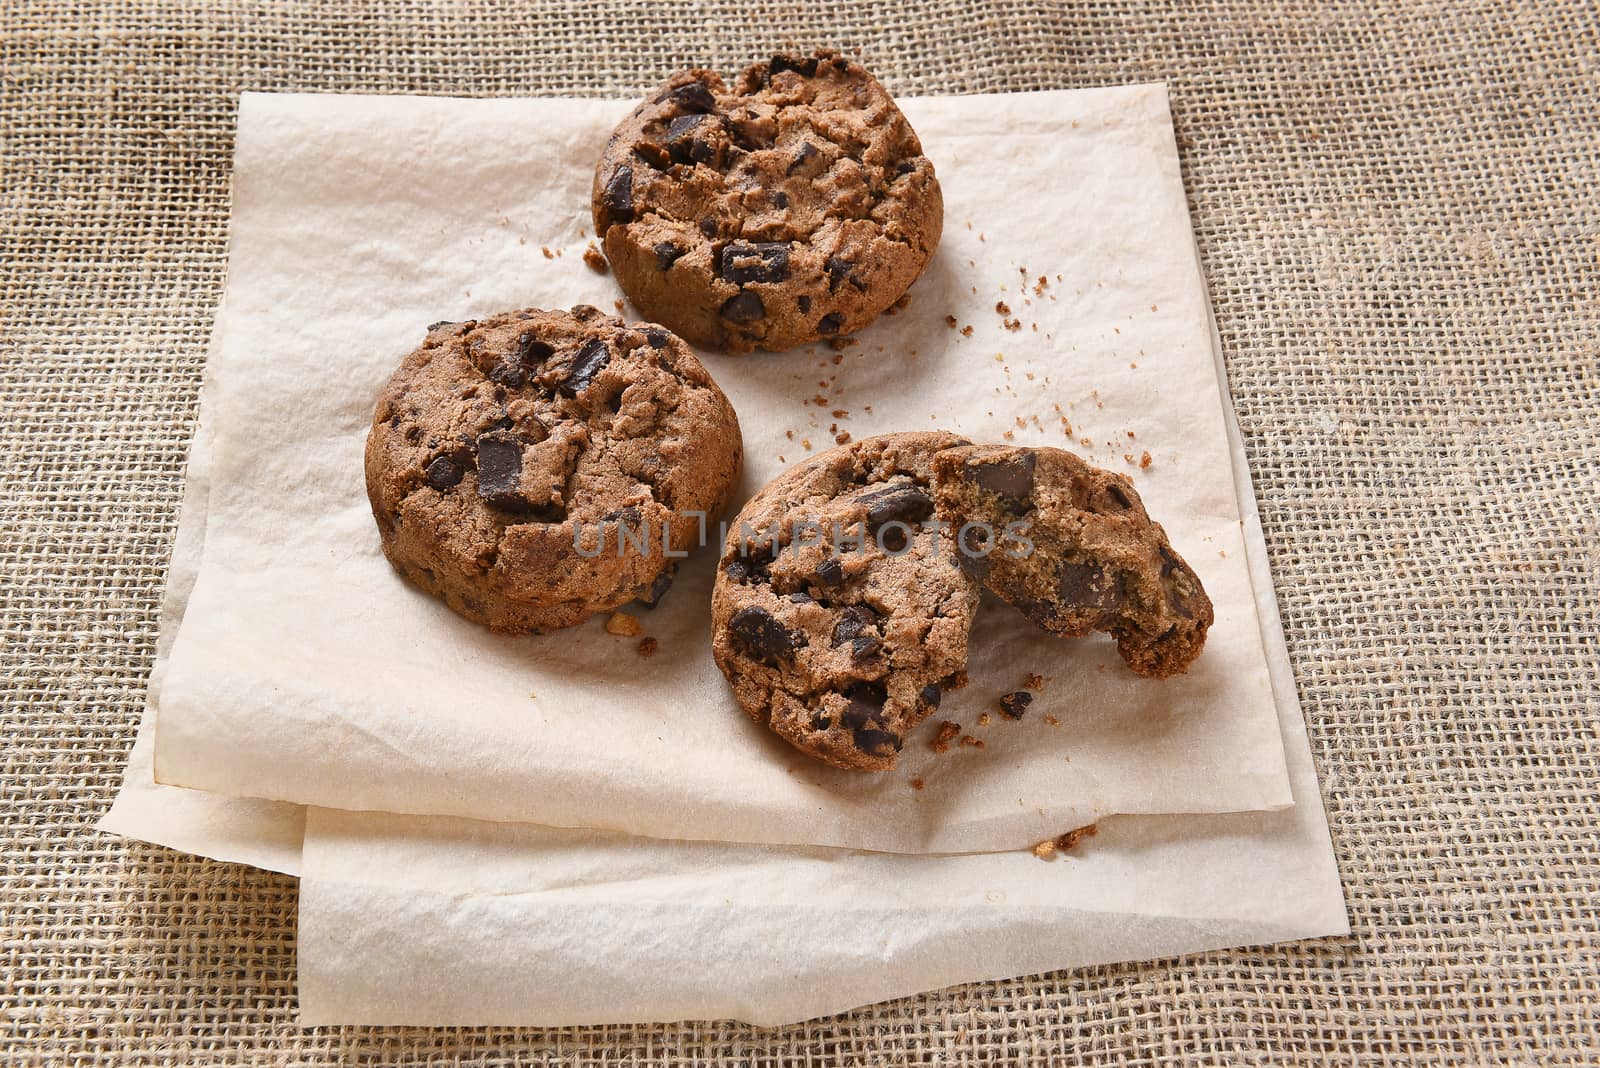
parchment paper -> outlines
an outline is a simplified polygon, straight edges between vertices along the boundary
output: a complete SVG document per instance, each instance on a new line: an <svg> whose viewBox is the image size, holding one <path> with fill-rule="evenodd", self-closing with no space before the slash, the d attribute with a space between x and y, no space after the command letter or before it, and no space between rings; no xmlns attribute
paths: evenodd
<svg viewBox="0 0 1600 1068"><path fill-rule="evenodd" d="M991 604L974 635L972 685L940 710L986 743L936 757L914 736L893 776L837 774L790 751L740 715L708 655L709 552L692 561L662 608L643 619L663 650L647 664L596 623L561 634L517 640L491 636L399 582L380 555L361 484L361 447L374 393L425 323L531 304L610 303L615 285L582 267L589 161L625 105L609 102L245 96L240 109L230 284L213 355L216 439L207 552L158 697L157 780L215 792L341 807L586 826L664 837L821 844L901 851L1011 849L1111 812L1225 811L1280 807L1290 799L1243 547L1207 321L1162 87L1144 86L1070 93L912 101L906 106L946 184L946 242L907 310L866 330L854 349L706 360L741 414L749 456L746 490L830 441L830 423L855 435L939 425L979 438L1069 444L1094 461L1127 470L1212 593L1219 619L1198 668L1182 680L1149 683L1125 672L1107 640L1056 641ZM1049 680L1026 720L978 729L976 717L1033 671Z"/></svg>

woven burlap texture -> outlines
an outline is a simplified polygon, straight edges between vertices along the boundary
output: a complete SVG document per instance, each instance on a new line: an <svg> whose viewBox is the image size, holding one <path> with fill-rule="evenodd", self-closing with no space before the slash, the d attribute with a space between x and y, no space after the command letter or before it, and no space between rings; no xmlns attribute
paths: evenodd
<svg viewBox="0 0 1600 1068"><path fill-rule="evenodd" d="M1185 4L1177 11L1028 1L852 4L386 4L363 11L335 0L199 5L7 0L0 12L4 200L0 200L0 521L4 834L0 936L0 1035L6 1063L51 1064L788 1063L1053 1063L1065 1050L1091 1063L1594 1063L1600 1059L1600 868L1597 470L1600 466L1600 49L1592 6L1582 1L1482 5ZM1350 906L1350 938L966 986L773 1032L723 1024L558 1030L297 1029L294 1020L294 882L96 835L91 826L112 798L140 710L210 317L223 285L232 115L240 90L630 95L685 64L731 70L783 41L857 47L898 93L1010 91L1164 79L1170 83L1189 192Z"/></svg>

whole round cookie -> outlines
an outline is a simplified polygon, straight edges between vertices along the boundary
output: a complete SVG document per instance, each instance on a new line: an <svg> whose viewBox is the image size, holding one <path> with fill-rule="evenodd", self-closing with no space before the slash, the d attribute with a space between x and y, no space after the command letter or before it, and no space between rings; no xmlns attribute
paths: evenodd
<svg viewBox="0 0 1600 1068"><path fill-rule="evenodd" d="M716 73L697 69L675 75L617 127L597 165L592 200L596 233L623 289L636 306L695 344L735 352L778 350L861 329L901 297L925 268L941 237L943 208L939 183L913 129L883 87L859 64L834 52L820 51L811 56L781 55L749 68L731 89Z"/></svg>
<svg viewBox="0 0 1600 1068"><path fill-rule="evenodd" d="M1172 547L1162 526L1151 519L1128 477L1095 467L1059 448L977 445L943 451L933 462L938 513L969 546L959 557L968 571L1041 628L1072 638L1097 630L1111 633L1126 664L1138 674L1158 678L1183 673L1201 652L1214 611L1197 575ZM1014 542L1004 534L1015 523L1026 542Z"/></svg>
<svg viewBox="0 0 1600 1068"><path fill-rule="evenodd" d="M502 632L538 632L569 626L637 597L654 604L672 578L667 546L680 553L694 546L702 529L695 511L715 515L723 509L741 468L742 444L737 418L727 399L684 342L659 326L627 323L581 304L570 311L524 310L466 322L433 324L422 346L405 358L379 397L365 452L366 483L385 554L401 574L463 616Z"/></svg>
<svg viewBox="0 0 1600 1068"><path fill-rule="evenodd" d="M933 454L965 441L946 433L901 433L866 439L826 452L780 475L746 504L733 525L719 562L712 604L714 657L745 712L802 751L840 768L877 771L892 768L907 734L939 706L943 690L965 668L969 633L978 598L978 585L958 566L953 541L936 527L931 483Z"/></svg>

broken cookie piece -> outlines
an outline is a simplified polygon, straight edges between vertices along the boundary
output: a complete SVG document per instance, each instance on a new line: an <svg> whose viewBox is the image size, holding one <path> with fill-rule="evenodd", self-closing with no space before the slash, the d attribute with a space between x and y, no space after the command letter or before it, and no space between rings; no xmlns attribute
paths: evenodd
<svg viewBox="0 0 1600 1068"><path fill-rule="evenodd" d="M651 605L665 593L676 558L697 544L701 529L697 511L714 517L725 507L742 465L741 431L729 402L684 342L655 325L629 324L583 304L568 311L523 310L475 321L434 323L421 346L403 360L379 397L364 456L368 494L385 554L399 573L465 617L503 632L538 632L568 626L637 598Z"/></svg>
<svg viewBox="0 0 1600 1068"><path fill-rule="evenodd" d="M750 500L734 522L719 563L712 603L714 656L744 711L801 751L840 768L879 771L893 767L911 732L939 707L944 691L965 667L968 633L977 604L978 586L959 566L951 541L937 530L931 484L933 455L965 441L945 433L901 433L866 439L828 451L782 474Z"/></svg>
<svg viewBox="0 0 1600 1068"><path fill-rule="evenodd" d="M1214 612L1197 576L1171 546L1162 527L1150 518L1127 477L1093 467L1059 449L980 445L945 449L934 460L938 516L955 529L992 531L986 551L977 551L978 537L962 535L963 561L970 573L1044 629L1072 638L1098 629L1114 636L1122 659L1139 675L1165 677L1185 672L1202 649Z"/></svg>

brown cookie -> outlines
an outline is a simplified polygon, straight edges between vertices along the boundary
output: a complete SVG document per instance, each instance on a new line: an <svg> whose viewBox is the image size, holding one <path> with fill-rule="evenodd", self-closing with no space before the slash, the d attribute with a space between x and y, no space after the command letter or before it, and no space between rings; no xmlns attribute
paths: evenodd
<svg viewBox="0 0 1600 1068"><path fill-rule="evenodd" d="M871 771L891 769L908 733L938 707L944 686L965 667L967 637L977 603L978 585L958 566L951 538L939 536L930 481L934 454L964 441L947 433L903 433L871 438L830 450L780 475L743 507L723 549L713 596L713 651L743 710L800 750L838 767Z"/></svg>
<svg viewBox="0 0 1600 1068"><path fill-rule="evenodd" d="M524 310L475 321L433 324L422 346L405 358L380 395L365 452L367 488L385 554L400 573L465 617L503 632L538 632L569 626L635 598L654 603L670 580L668 543L676 553L693 548L701 535L696 510L715 516L724 507L741 468L742 438L732 406L685 343L658 325L628 324L582 304L571 311Z"/></svg>
<svg viewBox="0 0 1600 1068"><path fill-rule="evenodd" d="M1114 635L1120 655L1135 672L1155 678L1183 673L1201 651L1214 612L1197 576L1172 548L1161 526L1149 518L1129 478L1091 466L1062 449L1003 446L970 446L945 450L933 459L938 516L953 527L964 546L958 557L970 573L1044 629L1072 638L1098 629Z"/></svg>
<svg viewBox="0 0 1600 1068"><path fill-rule="evenodd" d="M943 207L939 183L914 131L882 86L859 63L825 50L811 56L783 55L749 68L731 89L712 71L693 70L676 75L618 126L597 165L593 195L594 224L619 283L636 306L695 344L728 351L779 350L860 329L900 298L925 268L941 236Z"/></svg>

